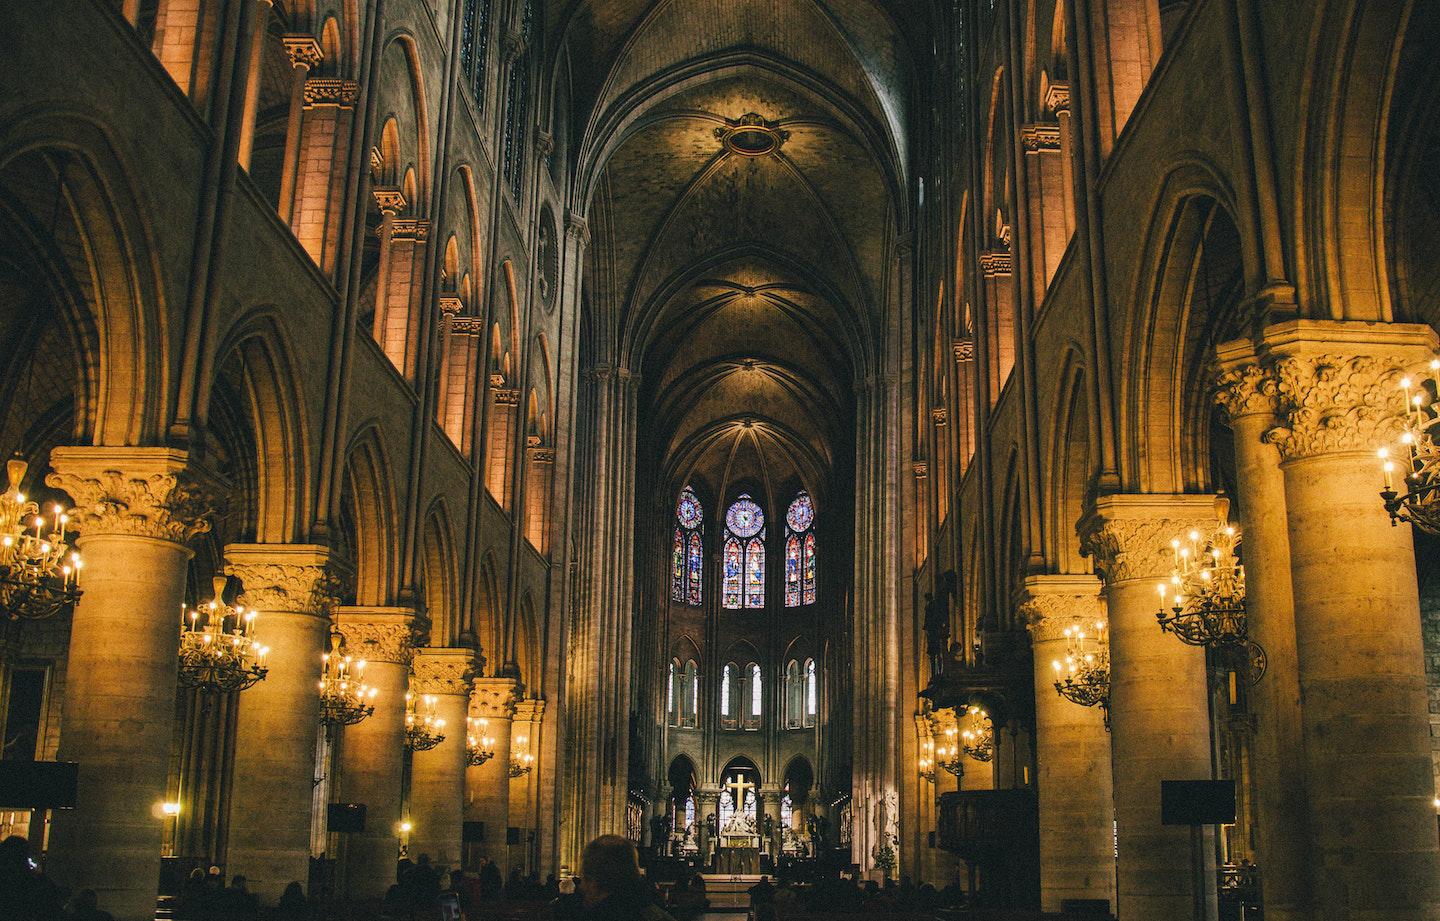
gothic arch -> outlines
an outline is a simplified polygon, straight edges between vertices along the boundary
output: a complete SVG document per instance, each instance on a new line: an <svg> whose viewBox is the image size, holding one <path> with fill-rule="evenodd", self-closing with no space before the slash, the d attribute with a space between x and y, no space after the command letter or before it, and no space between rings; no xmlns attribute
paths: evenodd
<svg viewBox="0 0 1440 921"><path fill-rule="evenodd" d="M1146 252L1138 264L1135 309L1131 310L1116 375L1121 388L1118 401L1123 483L1133 492L1180 493L1205 488L1207 437L1209 413L1206 390L1211 345L1244 334L1234 313L1235 302L1248 293L1245 279L1257 277L1256 251L1233 220L1235 198L1218 172L1196 160L1169 172L1148 228Z"/></svg>
<svg viewBox="0 0 1440 921"><path fill-rule="evenodd" d="M88 113L51 113L27 116L0 126L0 209L10 249L23 255L45 287L66 334L78 350L81 376L76 386L74 439L80 444L131 445L154 443L163 425L169 346L165 336L164 297L143 208L133 191L136 186L108 137Z"/></svg>
<svg viewBox="0 0 1440 921"><path fill-rule="evenodd" d="M348 512L342 510L342 520L348 517L353 527L353 536L346 535L355 572L355 603L363 605L385 605L395 596L398 571L398 542L393 540L398 517L397 502L386 454L377 423L371 422L360 426L347 447L341 505L349 505Z"/></svg>
<svg viewBox="0 0 1440 921"><path fill-rule="evenodd" d="M422 553L421 562L423 597L430 622L430 645L443 647L458 646L461 627L456 597L458 565L453 527L443 497L436 497L426 514L422 540Z"/></svg>
<svg viewBox="0 0 1440 921"><path fill-rule="evenodd" d="M473 607L471 629L490 667L490 674L496 674L504 664L504 650L501 640L501 627L503 606L504 602L497 575L498 569L495 553L487 549L480 561L476 603Z"/></svg>
<svg viewBox="0 0 1440 921"><path fill-rule="evenodd" d="M1054 407L1056 415L1050 431L1048 486L1043 495L1048 520L1046 534L1049 545L1045 558L1052 571L1060 573L1082 573L1090 570L1089 560L1078 552L1077 527L1084 513L1094 468L1096 435L1091 424L1086 367L1081 346L1072 342L1062 362L1056 385Z"/></svg>

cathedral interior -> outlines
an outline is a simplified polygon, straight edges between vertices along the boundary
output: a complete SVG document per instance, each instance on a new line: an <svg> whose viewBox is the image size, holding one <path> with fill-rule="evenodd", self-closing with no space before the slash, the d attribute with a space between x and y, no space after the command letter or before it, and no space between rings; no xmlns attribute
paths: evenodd
<svg viewBox="0 0 1440 921"><path fill-rule="evenodd" d="M0 838L23 837L44 876L125 921L149 921L196 871L243 877L262 906L296 882L309 897L374 905L420 857L452 876L571 877L598 835L629 838L650 881L856 878L944 888L987 917L1325 921L1440 918L1440 0L46 0L0 9L0 451L9 462L0 518Z"/></svg>

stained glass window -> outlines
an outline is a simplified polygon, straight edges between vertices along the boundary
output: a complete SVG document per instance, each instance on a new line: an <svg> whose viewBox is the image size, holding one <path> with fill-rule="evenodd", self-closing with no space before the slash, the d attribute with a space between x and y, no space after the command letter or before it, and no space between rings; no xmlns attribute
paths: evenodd
<svg viewBox="0 0 1440 921"><path fill-rule="evenodd" d="M698 532L691 532L689 539L688 558L688 600L690 605L697 606L701 604L702 597L701 592L703 563L702 538Z"/></svg>
<svg viewBox="0 0 1440 921"><path fill-rule="evenodd" d="M816 666L814 659L808 659L805 665L806 725L813 726L815 717L817 713L818 694L817 689Z"/></svg>
<svg viewBox="0 0 1440 921"><path fill-rule="evenodd" d="M672 601L684 603L686 599L685 564L685 537L680 528L676 528L673 537L672 560Z"/></svg>
<svg viewBox="0 0 1440 921"><path fill-rule="evenodd" d="M765 604L765 570L764 515L759 506L746 494L741 494L726 512L726 526L727 538L724 555L724 584L722 604L726 609L763 608Z"/></svg>
<svg viewBox="0 0 1440 921"><path fill-rule="evenodd" d="M703 557L703 539L700 532L703 522L703 507L690 487L686 486L681 493L676 506L676 525L672 552L671 597L673 602L698 606L702 603Z"/></svg>
<svg viewBox="0 0 1440 921"><path fill-rule="evenodd" d="M763 699L762 672L759 664L752 664L750 668L751 696L751 716L757 718L761 716Z"/></svg>
<svg viewBox="0 0 1440 921"><path fill-rule="evenodd" d="M719 828L723 829L728 826L733 817L735 811L733 798L729 790L724 790L720 796L718 807L718 824Z"/></svg>
<svg viewBox="0 0 1440 921"><path fill-rule="evenodd" d="M669 664L667 690L667 712L673 715L675 711L674 694L676 675L675 663L673 659Z"/></svg>
<svg viewBox="0 0 1440 921"><path fill-rule="evenodd" d="M790 607L814 604L816 600L816 539L813 528L815 512L812 499L806 491L800 491L787 510L786 521L785 593L785 606Z"/></svg>
<svg viewBox="0 0 1440 921"><path fill-rule="evenodd" d="M741 586L744 562L744 552L738 539L731 537L725 543L723 558L723 604L724 608L739 609L742 605L742 595Z"/></svg>
<svg viewBox="0 0 1440 921"><path fill-rule="evenodd" d="M793 829L793 804L787 789L787 791L782 798L780 811L781 823L781 829Z"/></svg>
<svg viewBox="0 0 1440 921"><path fill-rule="evenodd" d="M721 685L721 699L720 704L722 717L726 717L730 716L730 695L732 675L732 666L728 664L723 667L723 675Z"/></svg>

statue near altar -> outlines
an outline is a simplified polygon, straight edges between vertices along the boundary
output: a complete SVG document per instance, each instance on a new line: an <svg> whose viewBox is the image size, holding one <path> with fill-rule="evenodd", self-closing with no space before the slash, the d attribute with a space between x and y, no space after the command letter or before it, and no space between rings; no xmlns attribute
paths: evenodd
<svg viewBox="0 0 1440 921"><path fill-rule="evenodd" d="M738 875L758 873L760 865L761 837L757 820L757 807L755 785L742 774L737 774L724 784L719 803L719 809L715 873Z"/></svg>

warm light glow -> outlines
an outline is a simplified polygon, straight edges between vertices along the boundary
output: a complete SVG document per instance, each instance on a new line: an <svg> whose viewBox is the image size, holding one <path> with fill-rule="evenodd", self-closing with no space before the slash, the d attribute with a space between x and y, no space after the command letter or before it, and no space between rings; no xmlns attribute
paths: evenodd
<svg viewBox="0 0 1440 921"><path fill-rule="evenodd" d="M181 810L181 806L180 802L169 801L161 803L161 811L167 816L173 817L178 816Z"/></svg>

